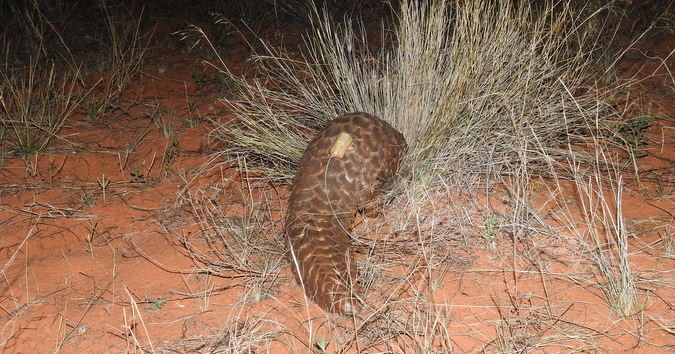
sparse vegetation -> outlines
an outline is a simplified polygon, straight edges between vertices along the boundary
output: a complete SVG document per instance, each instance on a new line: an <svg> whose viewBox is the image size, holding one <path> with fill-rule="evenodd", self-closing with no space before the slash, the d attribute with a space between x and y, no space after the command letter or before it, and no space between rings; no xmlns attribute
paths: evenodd
<svg viewBox="0 0 675 354"><path fill-rule="evenodd" d="M485 227L486 229L483 237L489 249L494 250L496 249L496 244L499 240L497 233L497 224L498 220L497 215L493 215L485 221Z"/></svg>
<svg viewBox="0 0 675 354"><path fill-rule="evenodd" d="M57 71L53 61L45 65L38 51L35 57L30 58L26 67L20 68L10 67L6 61L0 75L0 129L7 140L11 145L9 149L17 155L24 156L37 154L44 151L51 142L58 137L58 133L77 108L85 96L79 81L79 69L67 70L62 74Z"/></svg>
<svg viewBox="0 0 675 354"><path fill-rule="evenodd" d="M164 106L160 101L156 101L154 106L150 107L149 111L148 116L153 125L159 129L166 140L174 136L174 120L175 116L172 109ZM166 110L168 117L163 116Z"/></svg>
<svg viewBox="0 0 675 354"><path fill-rule="evenodd" d="M192 70L192 77L195 83L197 91L201 91L203 89L207 82L205 70L196 68Z"/></svg>
<svg viewBox="0 0 675 354"><path fill-rule="evenodd" d="M178 137L174 136L171 140L171 145L166 148L164 156L164 163L163 163L165 175L168 176L172 173L172 167L180 155L180 148L179 141Z"/></svg>
<svg viewBox="0 0 675 354"><path fill-rule="evenodd" d="M84 205L91 207L95 206L96 204L96 199L92 192L87 192L85 189L81 194L81 199Z"/></svg>
<svg viewBox="0 0 675 354"><path fill-rule="evenodd" d="M167 301L159 298L156 298L150 297L146 295L145 297L145 301L148 305L147 304L144 308L145 311L152 311L161 310L164 305L165 305Z"/></svg>
<svg viewBox="0 0 675 354"><path fill-rule="evenodd" d="M231 181L226 180L208 190L197 190L184 196L184 208L194 214L200 231L199 235L188 237L182 235L176 241L199 266L199 272L224 276L236 276L249 278L243 300L244 303L256 303L267 297L275 283L280 269L284 264L283 237L280 237L276 221L269 217L273 212L270 190L254 186L248 182L242 185L238 197L223 192L232 188ZM234 198L243 208L243 212L232 208L232 199L223 198Z"/></svg>
<svg viewBox="0 0 675 354"><path fill-rule="evenodd" d="M106 191L110 183L110 179L108 177L107 180L104 173L101 178L97 178L97 183L102 193L103 199L103 204L106 204Z"/></svg>
<svg viewBox="0 0 675 354"><path fill-rule="evenodd" d="M143 189L145 185L148 181L146 175L140 168L136 167L130 171L131 178L131 182L135 188Z"/></svg>
<svg viewBox="0 0 675 354"><path fill-rule="evenodd" d="M129 13L125 14L121 11L112 12L106 2L100 2L99 7L106 27L108 38L101 40L103 49L100 53L99 66L103 74L100 83L102 90L101 96L91 98L87 110L88 115L97 122L101 122L106 112L123 108L118 105L117 100L125 89L135 80L141 80L140 72L145 64L145 58L148 47L153 34L153 30L143 33L141 29L141 18L135 18ZM114 9L119 10L120 6Z"/></svg>
<svg viewBox="0 0 675 354"><path fill-rule="evenodd" d="M66 1L7 0L0 3L0 38L4 56L0 63L0 205L0 248L8 259L0 263L0 349L45 352L88 349L123 352L375 352L410 353L653 350L672 349L675 245L673 214L672 112L665 108L672 100L674 50L659 48L660 34L675 35L672 4L621 0L511 2L490 0L466 1L316 1L198 2L184 10L161 2L142 7L136 3L109 1L71 5ZM288 189L307 141L333 117L357 109L383 117L404 133L410 148L399 175L376 207L359 210L352 236L364 309L352 317L327 316L306 298L290 270L283 226ZM171 34L191 41L189 50L174 45ZM207 32L184 21L214 21Z"/></svg>
<svg viewBox="0 0 675 354"><path fill-rule="evenodd" d="M628 245L628 231L625 227L622 206L624 187L622 177L618 171L613 171L608 167L602 171L602 166L611 166L603 148L597 151L599 156L593 169L589 176L584 175L577 166L573 172L581 210L587 228L585 232L577 231L582 244L587 250L590 259L596 264L604 279L605 285L603 289L606 294L609 305L618 316L630 316L641 310L636 287L628 258L629 254Z"/></svg>

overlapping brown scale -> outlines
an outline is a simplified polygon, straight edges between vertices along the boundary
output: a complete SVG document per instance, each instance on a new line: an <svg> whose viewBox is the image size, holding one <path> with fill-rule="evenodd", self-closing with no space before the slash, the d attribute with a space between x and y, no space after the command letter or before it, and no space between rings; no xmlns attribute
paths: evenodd
<svg viewBox="0 0 675 354"><path fill-rule="evenodd" d="M309 143L300 161L289 202L286 219L285 232L297 264L292 265L298 281L304 285L305 294L325 310L343 314L353 313L359 307L356 299L358 292L355 261L350 248L350 233L356 211L378 195L383 184L393 176L407 147L404 137L386 122L369 114L357 112L335 118ZM353 137L353 149L349 149L342 158L331 158L329 151L335 139L343 131Z"/></svg>

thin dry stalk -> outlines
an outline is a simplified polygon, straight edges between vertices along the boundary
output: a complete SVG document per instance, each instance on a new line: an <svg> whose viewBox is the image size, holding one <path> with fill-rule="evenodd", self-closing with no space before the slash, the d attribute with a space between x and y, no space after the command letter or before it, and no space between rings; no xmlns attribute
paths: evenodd
<svg viewBox="0 0 675 354"><path fill-rule="evenodd" d="M601 166L608 166L608 159L604 150L598 150L595 168L587 178L580 170L578 165L574 167L574 174L581 211L588 229L580 235L587 247L592 259L601 272L606 282L605 286L608 302L614 313L619 316L630 316L641 310L636 288L628 259L628 232L625 227L622 212L622 198L623 186L622 177L618 171L600 170ZM609 184L610 190L606 190L605 184Z"/></svg>
<svg viewBox="0 0 675 354"><path fill-rule="evenodd" d="M197 306L201 312L208 312L211 298L215 285L211 282L211 274L205 274L204 285L204 289L199 291L193 291L193 290L189 283L189 279L181 272L181 278L189 292L189 294L195 301Z"/></svg>
<svg viewBox="0 0 675 354"><path fill-rule="evenodd" d="M142 352L145 351L143 345L141 345L139 340L136 335L136 328L138 324L137 321L139 321L147 339L150 348L150 352L155 353L151 338L149 335L148 330L145 324L141 313L133 296L125 285L125 290L129 298L131 306L132 313L131 318L127 318L126 311L126 306L123 310L124 316L124 333L131 336L134 341L134 350L138 349Z"/></svg>
<svg viewBox="0 0 675 354"><path fill-rule="evenodd" d="M181 233L174 236L174 241L196 265L195 272L222 277L242 279L238 284L244 287L241 301L246 304L257 303L268 297L279 278L281 269L286 263L284 243L274 215L278 213L272 205L271 194L275 192L267 186L260 188L252 184L251 179L245 178L238 187L230 178L223 177L223 183L210 186L206 189L197 188L191 191L186 190L182 197L183 202L175 207L190 217L200 231L192 234ZM231 198L242 204L239 208L233 205Z"/></svg>
<svg viewBox="0 0 675 354"><path fill-rule="evenodd" d="M31 227L22 241L9 258L0 272L0 277L2 277L7 285L6 299L12 299L12 308L8 308L0 304L0 308L9 318L0 331L0 347L4 347L7 342L11 339L15 332L16 320L33 305L41 302L35 298L30 301L27 293L25 297L26 301L25 304L19 304L19 297L15 296L12 288L12 284L6 274L7 271L16 258L20 251L33 234L34 231L41 217L38 215L35 222Z"/></svg>
<svg viewBox="0 0 675 354"><path fill-rule="evenodd" d="M106 65L105 74L102 79L103 93L101 98L94 97L90 101L87 108L87 115L99 123L108 110L116 108L115 104L122 93L140 73L144 64L146 53L155 28L145 33L141 32L141 13L138 19L131 17L119 22L113 15L105 2L101 2L101 9L108 33L109 39L109 57Z"/></svg>

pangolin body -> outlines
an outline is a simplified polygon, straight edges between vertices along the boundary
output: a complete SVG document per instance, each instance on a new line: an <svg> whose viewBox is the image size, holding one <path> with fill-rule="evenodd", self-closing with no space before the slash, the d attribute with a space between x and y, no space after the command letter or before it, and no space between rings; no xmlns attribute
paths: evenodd
<svg viewBox="0 0 675 354"><path fill-rule="evenodd" d="M326 311L350 315L359 308L355 260L350 245L350 235L356 211L375 199L379 194L383 184L396 173L399 163L407 148L403 135L383 120L367 113L357 112L337 117L313 138L302 155L294 181L286 216L285 231L291 250L291 266L298 282L304 286L305 294ZM329 151L340 133L347 133L354 141L342 157L333 157Z"/></svg>

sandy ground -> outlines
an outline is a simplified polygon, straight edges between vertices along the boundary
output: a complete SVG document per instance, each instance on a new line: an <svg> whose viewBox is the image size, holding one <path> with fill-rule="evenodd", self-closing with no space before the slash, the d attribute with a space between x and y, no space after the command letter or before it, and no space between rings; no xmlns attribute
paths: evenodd
<svg viewBox="0 0 675 354"><path fill-rule="evenodd" d="M651 74L661 64L657 58L671 56L666 63L670 76L662 65L655 76L634 88L657 119L645 131L650 143L642 148L649 154L637 160L638 180L632 170L624 173L623 211L629 236L630 260L643 310L624 319L611 313L592 265L561 239L578 237L565 229L568 222L559 216L560 208L548 196L553 187L545 179L532 184L533 206L555 233L543 243L513 243L505 230L494 251L480 244L480 235L456 235L449 241L445 271L432 281L420 259L391 259L384 271L394 285L371 290L374 308L366 319L335 318L306 303L300 288L296 285L279 247L283 241L279 232L289 187L251 187L231 168L221 167L205 171L219 162L211 158L214 148L208 117L225 123L232 115L219 95L214 71L199 64L199 53L167 47L172 26L185 24L184 20L159 23L141 82L130 86L118 103L129 109L109 112L103 124L95 124L79 113L60 133L69 143L58 143L40 156L7 159L0 173L0 270L0 342L5 353L96 353L153 351L162 352L308 352L308 346L320 353L317 343L325 339L330 353L344 343L346 352L417 352L421 347L436 348L438 352L497 352L500 347L528 347L537 352L658 352L675 349L675 255L666 255L666 236L675 234L675 123L675 94L672 81L674 37L646 37L621 66L628 73ZM244 231L254 229L270 241L270 262L280 262L272 275L260 275L250 259L238 269L205 274L205 263L180 244L191 241L197 250L210 250L197 240L209 229L229 221L237 222ZM479 210L508 214L510 205L498 186L489 196L439 195L436 202L463 198ZM245 71L248 52L240 42L232 41L226 62L235 70ZM173 128L169 137L147 117L151 109L162 109L165 126L172 120ZM296 44L301 25L285 27L285 39ZM206 85L199 90L193 73L204 71ZM152 14L160 20L172 14L159 8ZM562 197L573 200L576 194L570 184ZM381 219L364 218L360 224L377 225ZM398 336L376 337L388 327ZM374 336L375 347L368 347L368 336ZM210 208L223 214L204 214ZM434 215L431 205L423 215ZM200 254L210 260L219 255ZM251 215L259 224L246 222Z"/></svg>

